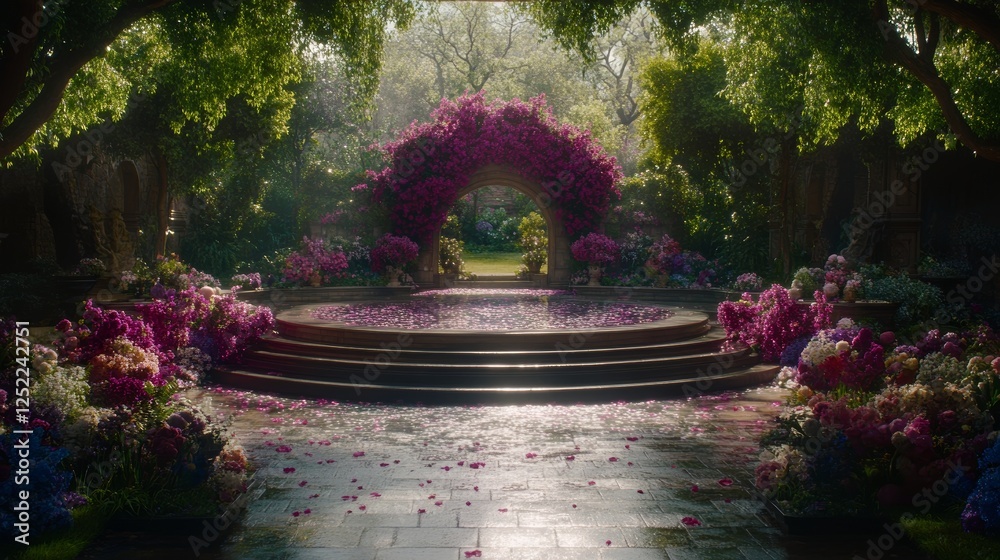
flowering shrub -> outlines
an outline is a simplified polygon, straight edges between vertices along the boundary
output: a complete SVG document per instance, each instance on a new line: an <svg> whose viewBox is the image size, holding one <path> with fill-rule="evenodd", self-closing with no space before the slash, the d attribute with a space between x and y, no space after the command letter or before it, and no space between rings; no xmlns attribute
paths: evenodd
<svg viewBox="0 0 1000 560"><path fill-rule="evenodd" d="M569 235L574 236L597 229L613 200L621 196L616 186L622 174L614 158L605 154L588 133L557 122L546 105L544 96L539 96L526 103L518 100L486 102L484 93L459 97L456 101L444 100L432 114L432 122L412 125L395 140L381 147L389 166L378 172L369 172L370 185L358 186L359 190L371 190L374 204L390 206L395 232L426 243L443 224L460 188L467 186L470 175L488 164L507 164L538 184L547 185L557 219L563 223Z"/></svg>
<svg viewBox="0 0 1000 560"><path fill-rule="evenodd" d="M748 292L737 302L725 301L718 306L718 321L725 329L728 340L741 342L758 349L764 362L776 362L786 347L800 336L814 333L828 325L832 309L821 294L816 294L817 301L807 307L796 304L788 295L788 291L778 284L761 293L756 303Z"/></svg>
<svg viewBox="0 0 1000 560"><path fill-rule="evenodd" d="M970 495L961 516L963 528L968 532L983 533L996 536L1000 533L1000 440L997 440L991 447L985 450L979 460L980 477L975 488Z"/></svg>
<svg viewBox="0 0 1000 560"><path fill-rule="evenodd" d="M440 237L439 244L439 260L441 268L445 273L460 274L464 273L464 263L462 256L464 249L464 242L452 238L444 237Z"/></svg>
<svg viewBox="0 0 1000 560"><path fill-rule="evenodd" d="M619 262L623 273L626 274L641 272L650 254L650 249L653 244L653 240L640 229L636 228L634 231L628 232L619 244L620 251Z"/></svg>
<svg viewBox="0 0 1000 560"><path fill-rule="evenodd" d="M158 297L193 286L199 288L205 286L216 288L221 286L218 280L211 275L197 270L183 263L175 253L167 257L159 256L151 266L138 258L132 270L122 272L117 279L118 287L121 291L132 293L138 296L151 295Z"/></svg>
<svg viewBox="0 0 1000 560"><path fill-rule="evenodd" d="M581 262L585 262L597 266L603 266L612 264L617 261L619 250L617 244L611 239L604 235L599 233L593 232L575 241L570 247L573 258Z"/></svg>
<svg viewBox="0 0 1000 560"><path fill-rule="evenodd" d="M259 273L251 273L249 274L237 274L232 277L231 280L232 285L247 289L254 290L260 289L262 285L261 277Z"/></svg>
<svg viewBox="0 0 1000 560"><path fill-rule="evenodd" d="M984 453L996 411L997 395L995 379L1000 371L1000 339L988 327L961 334L932 331L914 345L897 345L894 333L884 332L876 338L870 329L847 325L818 332L803 350L791 382L793 407L779 418L778 426L764 437L762 460L756 471L758 488L781 500L789 502L796 511L818 513L845 503L854 511L887 507L924 505L912 498L942 479L949 482L949 494L927 503L925 512L934 507L943 511L964 502L979 477L979 488L997 489L997 477L988 470L1000 463L995 452ZM970 495L962 521L967 530L985 531L988 516L998 521L995 495L977 491ZM975 465L982 453L979 470Z"/></svg>
<svg viewBox="0 0 1000 560"><path fill-rule="evenodd" d="M679 243L667 234L652 245L649 250L649 257L646 263L646 268L651 274L667 276L665 285L670 287L691 288L709 288L716 275L716 263L708 261L699 252L682 250Z"/></svg>
<svg viewBox="0 0 1000 560"><path fill-rule="evenodd" d="M371 252L372 269L376 272L382 273L388 267L401 268L406 264L416 259L419 254L419 246L406 236L398 236L390 234L386 234L377 240L375 248Z"/></svg>
<svg viewBox="0 0 1000 560"><path fill-rule="evenodd" d="M314 277L318 276L321 283L329 283L335 278L342 277L348 265L347 258L342 249L331 247L324 239L303 237L301 250L289 255L286 260L282 278L287 282L303 284L309 284Z"/></svg>
<svg viewBox="0 0 1000 560"><path fill-rule="evenodd" d="M751 272L739 275L733 283L732 287L733 289L747 292L761 291L763 284L763 280L756 273Z"/></svg>

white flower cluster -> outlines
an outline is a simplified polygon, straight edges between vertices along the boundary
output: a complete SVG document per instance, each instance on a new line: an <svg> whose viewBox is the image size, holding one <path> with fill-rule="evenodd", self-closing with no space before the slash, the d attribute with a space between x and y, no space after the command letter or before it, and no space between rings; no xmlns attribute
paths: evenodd
<svg viewBox="0 0 1000 560"><path fill-rule="evenodd" d="M87 406L78 410L74 420L66 422L63 427L64 445L73 456L90 447L100 422L108 417L114 412L110 409L97 408L92 406Z"/></svg>
<svg viewBox="0 0 1000 560"><path fill-rule="evenodd" d="M938 387L945 383L956 383L963 386L969 385L971 380L965 365L955 358L942 353L931 353L920 360L916 382L932 385Z"/></svg>
<svg viewBox="0 0 1000 560"><path fill-rule="evenodd" d="M188 346L177 350L174 354L174 364L180 368L185 373L187 377L184 381L193 385L200 383L204 376L211 366L211 358L197 347Z"/></svg>
<svg viewBox="0 0 1000 560"><path fill-rule="evenodd" d="M818 366L829 357L839 353L837 344L833 342L825 331L821 331L811 339L803 350L800 356L800 361L809 366Z"/></svg>
<svg viewBox="0 0 1000 560"><path fill-rule="evenodd" d="M86 405L90 392L90 387L87 370L80 366L71 366L51 365L45 369L45 374L39 368L39 375L35 376L32 391L32 399L36 406L49 406L62 412L70 422L74 419Z"/></svg>

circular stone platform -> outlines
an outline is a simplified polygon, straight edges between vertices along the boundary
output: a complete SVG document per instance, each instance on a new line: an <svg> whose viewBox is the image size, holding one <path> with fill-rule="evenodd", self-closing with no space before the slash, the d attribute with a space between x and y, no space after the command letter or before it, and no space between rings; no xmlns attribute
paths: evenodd
<svg viewBox="0 0 1000 560"><path fill-rule="evenodd" d="M759 359L744 346L726 347L721 329L714 327L705 313L645 302L602 301L530 289L527 293L456 294L435 292L404 298L298 306L277 315L277 335L265 338L261 346L248 354L240 368L217 371L217 378L223 383L272 391L374 400L466 401L564 399L648 398L686 386L705 391L759 383L771 379L778 368L758 365Z"/></svg>

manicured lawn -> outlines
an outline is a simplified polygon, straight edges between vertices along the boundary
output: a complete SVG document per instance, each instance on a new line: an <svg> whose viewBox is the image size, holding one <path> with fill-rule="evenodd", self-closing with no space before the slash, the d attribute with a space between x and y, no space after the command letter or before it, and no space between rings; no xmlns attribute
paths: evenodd
<svg viewBox="0 0 1000 560"><path fill-rule="evenodd" d="M464 253L462 257L465 263L465 268L468 272L483 275L513 275L521 264L521 254L517 252L509 253ZM542 266L541 272L546 272L546 266Z"/></svg>
<svg viewBox="0 0 1000 560"><path fill-rule="evenodd" d="M946 521L930 518L919 517L902 523L908 535L923 549L931 554L938 560L958 560L991 559L1000 558L1000 541L979 535L966 533L962 530L959 522L954 518L950 518Z"/></svg>

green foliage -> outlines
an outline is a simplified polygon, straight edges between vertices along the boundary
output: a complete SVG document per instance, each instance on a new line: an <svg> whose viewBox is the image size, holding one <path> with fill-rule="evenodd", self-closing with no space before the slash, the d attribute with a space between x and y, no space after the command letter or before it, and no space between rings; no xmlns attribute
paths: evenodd
<svg viewBox="0 0 1000 560"><path fill-rule="evenodd" d="M888 301L900 304L895 319L897 327L901 330L919 326L923 323L936 322L940 310L943 317L953 317L945 306L944 295L939 288L909 277L904 274L896 274L882 266L862 266L859 271L864 279L863 292L866 299Z"/></svg>
<svg viewBox="0 0 1000 560"><path fill-rule="evenodd" d="M531 212L521 220L518 229L518 236L517 246L522 252L522 262L530 273L537 273L547 260L548 240L546 233L546 225L542 216L536 212Z"/></svg>
<svg viewBox="0 0 1000 560"><path fill-rule="evenodd" d="M453 238L443 236L440 237L439 256L440 266L444 273L449 274L457 274L461 275L465 273L464 264L462 257L464 250L464 242L458 240Z"/></svg>
<svg viewBox="0 0 1000 560"><path fill-rule="evenodd" d="M906 536L934 558L940 560L987 560L1000 557L1000 543L997 539L982 535L968 533L963 530L957 516L943 517L916 516L901 519L900 522L906 532Z"/></svg>

